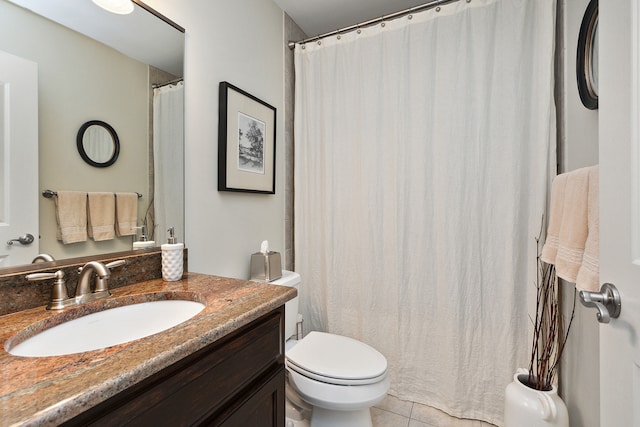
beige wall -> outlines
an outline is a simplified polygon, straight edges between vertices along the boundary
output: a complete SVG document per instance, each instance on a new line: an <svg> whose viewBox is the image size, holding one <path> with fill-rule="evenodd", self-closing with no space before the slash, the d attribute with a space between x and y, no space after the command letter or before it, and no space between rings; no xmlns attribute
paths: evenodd
<svg viewBox="0 0 640 427"><path fill-rule="evenodd" d="M563 0L558 3L563 12L558 17L562 26L559 35L560 46L558 51L561 67L558 77L559 145L559 172L566 172L579 168L598 164L598 112L586 109L581 103L577 89L576 76L576 53L578 36L582 18L589 0ZM562 362L560 376L560 392L569 410L571 426L592 427L599 427L599 329L594 310L583 307L578 300L576 307L576 314ZM564 315L569 318L573 304L573 284L566 283L562 285L562 302Z"/></svg>
<svg viewBox="0 0 640 427"><path fill-rule="evenodd" d="M258 250L261 240L270 240L272 249L284 253L284 146L283 142L284 106L283 11L270 0L237 0L231 1L193 0L187 3L170 0L148 0L149 5L184 27L186 31L185 66L185 200L186 245L189 249L189 267L191 271L248 279L250 254ZM218 103L218 86L220 81L227 81L277 108L276 167L276 195L269 195L223 192L217 191Z"/></svg>
<svg viewBox="0 0 640 427"><path fill-rule="evenodd" d="M5 1L0 1L0 49L38 63L39 129L39 188L57 190L105 191L136 191L146 195L140 205L142 210L148 193L147 161L148 119L147 65L131 59L107 47ZM40 251L60 258L131 249L132 237L125 237L103 242L87 242L63 245L55 240L55 215L53 200L40 197ZM118 161L109 168L95 168L85 163L76 150L76 134L81 125L90 120L102 120L114 127L120 139L121 149Z"/></svg>

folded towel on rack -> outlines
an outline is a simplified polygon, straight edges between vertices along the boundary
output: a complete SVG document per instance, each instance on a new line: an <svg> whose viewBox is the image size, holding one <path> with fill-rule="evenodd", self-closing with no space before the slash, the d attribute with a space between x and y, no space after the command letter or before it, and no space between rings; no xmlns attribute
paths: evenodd
<svg viewBox="0 0 640 427"><path fill-rule="evenodd" d="M558 251L556 258L556 274L567 281L575 283L578 271L581 265L586 239L588 235L587 205L588 197L588 168L584 168L568 173L563 208L562 220L559 237Z"/></svg>
<svg viewBox="0 0 640 427"><path fill-rule="evenodd" d="M597 166L584 168L556 176L552 185L551 202L547 238L541 254L541 260L551 264L555 264L557 276L570 282L576 283L579 270L583 268L585 249L588 236L593 232L593 238L597 240L598 233L597 228L599 221L594 217L589 221L589 200L591 200L591 215L597 215L597 194L595 201L589 193L590 182L597 182ZM584 267L589 269L593 268L594 256L597 265L598 252L590 248L588 257L591 267Z"/></svg>
<svg viewBox="0 0 640 427"><path fill-rule="evenodd" d="M88 223L88 235L95 241L101 241L115 239L115 200L114 193L110 192L90 192L88 195L88 209L87 213Z"/></svg>
<svg viewBox="0 0 640 427"><path fill-rule="evenodd" d="M138 201L138 197L137 193L115 193L116 201L116 232L118 236L136 235Z"/></svg>
<svg viewBox="0 0 640 427"><path fill-rule="evenodd" d="M588 235L585 243L585 247L581 265L576 280L576 286L579 290L596 291L600 291L599 266L599 170L597 166L589 169L589 181L587 213L588 229Z"/></svg>
<svg viewBox="0 0 640 427"><path fill-rule="evenodd" d="M66 244L85 241L87 240L87 193L75 191L58 191L55 200L57 228L57 239Z"/></svg>
<svg viewBox="0 0 640 427"><path fill-rule="evenodd" d="M542 261L551 264L555 264L559 240L564 204L564 200L567 178L567 174L561 174L556 176L552 183L549 214L548 227L546 238L541 254Z"/></svg>

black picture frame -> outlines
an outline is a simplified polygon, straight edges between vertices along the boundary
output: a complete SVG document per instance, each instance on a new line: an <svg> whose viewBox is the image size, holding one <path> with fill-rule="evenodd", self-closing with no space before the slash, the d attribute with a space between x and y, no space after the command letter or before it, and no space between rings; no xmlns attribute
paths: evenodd
<svg viewBox="0 0 640 427"><path fill-rule="evenodd" d="M576 73L578 90L581 101L584 106L590 110L594 110L598 109L598 77L597 66L598 46L597 39L598 17L598 0L591 0L586 9L581 24L578 40L576 60Z"/></svg>
<svg viewBox="0 0 640 427"><path fill-rule="evenodd" d="M275 194L276 146L276 108L239 88L227 82L220 82L219 87L218 165L218 191L224 191L269 194Z"/></svg>

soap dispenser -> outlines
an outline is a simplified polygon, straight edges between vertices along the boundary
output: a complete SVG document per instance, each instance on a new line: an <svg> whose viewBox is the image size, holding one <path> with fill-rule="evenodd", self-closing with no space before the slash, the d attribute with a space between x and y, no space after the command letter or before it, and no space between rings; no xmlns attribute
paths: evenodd
<svg viewBox="0 0 640 427"><path fill-rule="evenodd" d="M174 227L168 228L168 238L167 243L161 245L162 263L162 278L166 281L176 281L181 280L183 273L183 257L184 243L178 243L174 233Z"/></svg>
<svg viewBox="0 0 640 427"><path fill-rule="evenodd" d="M152 248L155 247L155 241L149 241L147 237L146 226L147 225L143 225L139 227L135 227L136 229L140 229L141 231L140 237L139 237L138 241L133 242L133 250L144 249Z"/></svg>

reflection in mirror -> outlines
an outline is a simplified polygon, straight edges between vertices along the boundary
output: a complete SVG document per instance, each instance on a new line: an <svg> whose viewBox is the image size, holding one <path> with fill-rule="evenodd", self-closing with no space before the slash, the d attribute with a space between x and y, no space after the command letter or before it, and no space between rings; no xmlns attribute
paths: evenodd
<svg viewBox="0 0 640 427"><path fill-rule="evenodd" d="M576 74L578 90L581 100L584 106L589 109L594 110L598 109L598 0L590 0L583 17L578 37L578 42L576 60Z"/></svg>
<svg viewBox="0 0 640 427"><path fill-rule="evenodd" d="M62 190L122 192L137 192L142 194L138 207L138 226L146 223L150 241L154 232L163 237L165 231L154 225L165 221L175 227L178 240L184 240L182 161L171 163L175 177L171 199L164 201L176 211L174 218L164 218L165 213L156 211L156 198L166 193L156 178L163 170L163 166L154 164L154 127L160 123L153 123L153 88L182 78L184 30L146 6L136 3L134 12L129 15L116 15L102 10L91 1L71 2L64 0L0 0L0 50L38 63L38 117L31 121L38 127L39 177L30 177L38 182L39 194L45 189ZM89 239L85 242L64 245L56 239L55 202L37 195L39 199L40 252L48 253L57 260L132 250L132 236L97 242ZM94 119L108 123L116 130L121 147L116 163L102 170L88 165L78 153L76 138L80 125ZM170 142L182 153L182 109L173 123L163 125L176 132ZM104 156L96 154L97 163L104 163ZM82 141L84 152L91 151Z"/></svg>
<svg viewBox="0 0 640 427"><path fill-rule="evenodd" d="M598 59L599 55L598 50L598 18L596 16L594 26L592 31L590 47L591 47L590 59L589 76L590 86L591 90L596 97L598 97Z"/></svg>
<svg viewBox="0 0 640 427"><path fill-rule="evenodd" d="M84 161L95 167L107 167L116 162L120 149L120 143L116 131L108 124L101 121L94 120L85 123L80 127L77 137L77 145L78 151Z"/></svg>

